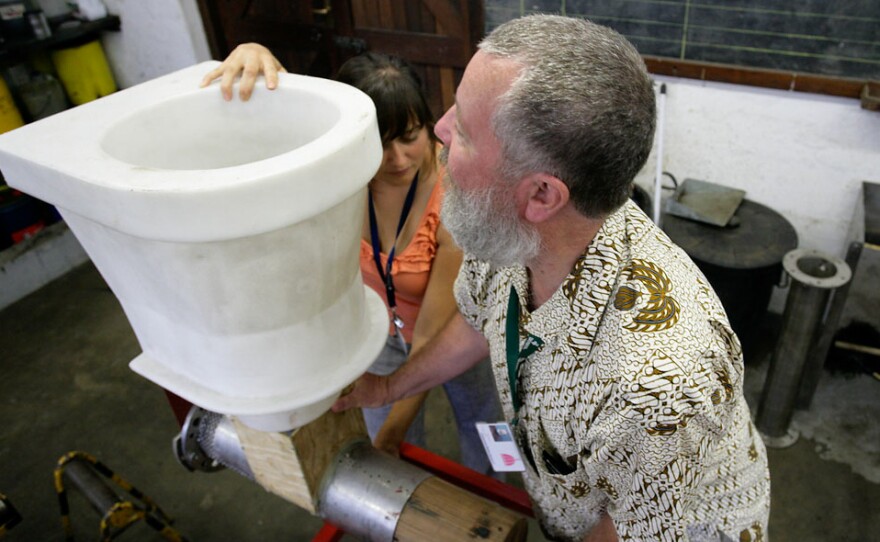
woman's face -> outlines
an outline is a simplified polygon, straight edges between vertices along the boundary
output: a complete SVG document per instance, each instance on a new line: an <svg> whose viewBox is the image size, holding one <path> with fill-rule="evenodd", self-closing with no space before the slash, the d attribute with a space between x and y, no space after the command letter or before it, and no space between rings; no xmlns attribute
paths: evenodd
<svg viewBox="0 0 880 542"><path fill-rule="evenodd" d="M383 160L378 172L374 177L376 181L394 184L409 183L426 160L431 149L431 140L425 126L414 126L403 135L383 145Z"/></svg>

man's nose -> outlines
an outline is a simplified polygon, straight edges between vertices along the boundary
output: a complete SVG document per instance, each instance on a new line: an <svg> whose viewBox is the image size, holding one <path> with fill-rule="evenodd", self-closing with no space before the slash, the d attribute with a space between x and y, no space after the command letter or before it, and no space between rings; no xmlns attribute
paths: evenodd
<svg viewBox="0 0 880 542"><path fill-rule="evenodd" d="M451 125L453 121L455 112L455 106L451 106L436 124L434 130L436 136L440 139L443 144L448 146L451 133Z"/></svg>

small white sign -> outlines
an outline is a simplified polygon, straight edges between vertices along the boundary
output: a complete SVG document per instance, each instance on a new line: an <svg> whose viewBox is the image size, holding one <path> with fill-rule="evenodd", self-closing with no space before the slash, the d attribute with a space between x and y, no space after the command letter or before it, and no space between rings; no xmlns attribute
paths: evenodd
<svg viewBox="0 0 880 542"><path fill-rule="evenodd" d="M476 427L494 471L499 472L515 472L524 471L525 467L516 443L513 432L509 424L505 422L488 423L482 422L477 422Z"/></svg>

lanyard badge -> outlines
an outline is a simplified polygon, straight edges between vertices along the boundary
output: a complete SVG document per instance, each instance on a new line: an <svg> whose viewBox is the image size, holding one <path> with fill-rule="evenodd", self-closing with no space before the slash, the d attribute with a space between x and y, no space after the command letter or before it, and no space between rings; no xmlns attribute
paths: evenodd
<svg viewBox="0 0 880 542"><path fill-rule="evenodd" d="M394 327L394 336L397 340L397 346L403 353L408 354L409 349L405 339L402 334L404 323L401 317L397 314L395 290L392 275L392 266L395 253L397 240L410 212L413 202L418 183L418 172L411 184L406 196L397 228L394 244L389 252L386 264L383 269L381 261L381 245L379 239L377 221L371 193L368 200L371 242L375 264L379 275L385 286L387 303L390 310Z"/></svg>
<svg viewBox="0 0 880 542"><path fill-rule="evenodd" d="M516 443L513 426L517 425L521 402L518 386L520 363L543 346L543 339L529 333L521 344L520 338L520 300L515 288L511 285L506 321L506 351L508 370L508 377L514 413L514 417L511 423L503 422L490 423L478 422L476 427L493 469L497 472L516 471L524 471L525 467L521 453ZM527 443L523 443L523 449L530 462L534 465Z"/></svg>
<svg viewBox="0 0 880 542"><path fill-rule="evenodd" d="M494 472L523 472L525 468L520 452L516 445L512 428L505 422L488 423L476 422L476 428L491 464Z"/></svg>
<svg viewBox="0 0 880 542"><path fill-rule="evenodd" d="M396 314L396 309L391 309L392 316L392 320L394 327L394 335L396 347L406 355L409 355L409 347L402 333L405 324L402 319Z"/></svg>

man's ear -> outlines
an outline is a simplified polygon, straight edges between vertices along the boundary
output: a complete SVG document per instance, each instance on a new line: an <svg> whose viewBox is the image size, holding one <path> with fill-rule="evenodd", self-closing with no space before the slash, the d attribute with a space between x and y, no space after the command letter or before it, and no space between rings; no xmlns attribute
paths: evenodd
<svg viewBox="0 0 880 542"><path fill-rule="evenodd" d="M524 219L532 223L541 223L553 217L564 207L568 204L570 197L569 188L563 181L547 173L533 173L524 178L517 187L515 196L522 210Z"/></svg>

